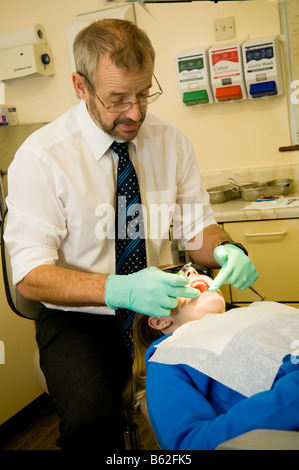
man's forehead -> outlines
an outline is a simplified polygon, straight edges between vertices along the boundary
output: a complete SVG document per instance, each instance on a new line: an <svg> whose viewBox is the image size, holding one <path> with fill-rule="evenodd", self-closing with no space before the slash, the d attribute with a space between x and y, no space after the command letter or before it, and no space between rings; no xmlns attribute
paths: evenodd
<svg viewBox="0 0 299 470"><path fill-rule="evenodd" d="M154 67L151 60L146 61L143 67L136 67L130 68L120 67L115 64L108 55L102 57L99 61L97 68L97 76L100 78L111 75L111 74L116 77L126 77L130 76L135 77L140 77L148 75L152 76Z"/></svg>

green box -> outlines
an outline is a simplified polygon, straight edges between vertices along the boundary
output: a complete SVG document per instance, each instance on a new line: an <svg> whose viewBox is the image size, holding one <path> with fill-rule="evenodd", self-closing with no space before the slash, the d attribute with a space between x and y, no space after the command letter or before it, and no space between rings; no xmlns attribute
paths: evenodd
<svg viewBox="0 0 299 470"><path fill-rule="evenodd" d="M183 101L185 105L189 106L199 104L204 104L209 103L209 100L208 95L206 90L196 90L198 91L189 92L185 92L183 95Z"/></svg>

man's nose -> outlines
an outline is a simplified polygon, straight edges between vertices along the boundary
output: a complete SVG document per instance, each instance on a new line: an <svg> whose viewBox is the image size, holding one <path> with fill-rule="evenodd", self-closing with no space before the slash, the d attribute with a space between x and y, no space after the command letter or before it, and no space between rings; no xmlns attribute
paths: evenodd
<svg viewBox="0 0 299 470"><path fill-rule="evenodd" d="M141 103L137 102L133 104L133 105L125 114L126 116L134 121L139 121L142 115L140 104Z"/></svg>

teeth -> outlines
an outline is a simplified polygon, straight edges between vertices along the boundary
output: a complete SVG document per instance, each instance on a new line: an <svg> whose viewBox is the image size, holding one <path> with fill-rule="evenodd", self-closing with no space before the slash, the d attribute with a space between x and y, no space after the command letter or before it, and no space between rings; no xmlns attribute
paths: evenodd
<svg viewBox="0 0 299 470"><path fill-rule="evenodd" d="M200 290L201 294L205 293L208 289L208 285L204 282L199 280L194 282L190 286L197 289Z"/></svg>

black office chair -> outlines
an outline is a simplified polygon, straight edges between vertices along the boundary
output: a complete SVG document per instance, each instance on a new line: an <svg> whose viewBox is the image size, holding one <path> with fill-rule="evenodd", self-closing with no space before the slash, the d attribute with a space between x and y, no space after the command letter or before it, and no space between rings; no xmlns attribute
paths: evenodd
<svg viewBox="0 0 299 470"><path fill-rule="evenodd" d="M6 209L1 225L1 250L2 268L5 290L7 301L12 311L20 317L36 321L40 306L39 302L27 300L22 296L17 288L13 285L12 278L12 272L9 253L5 243L4 235L7 213ZM129 378L122 393L121 409L126 421L124 434L126 450L137 450L141 449L139 430L138 426L134 421L134 406L133 408L134 399L133 380ZM36 378L43 391L49 395L49 393L44 375L40 367L39 360L39 352L37 348L34 354L33 361L33 365Z"/></svg>

